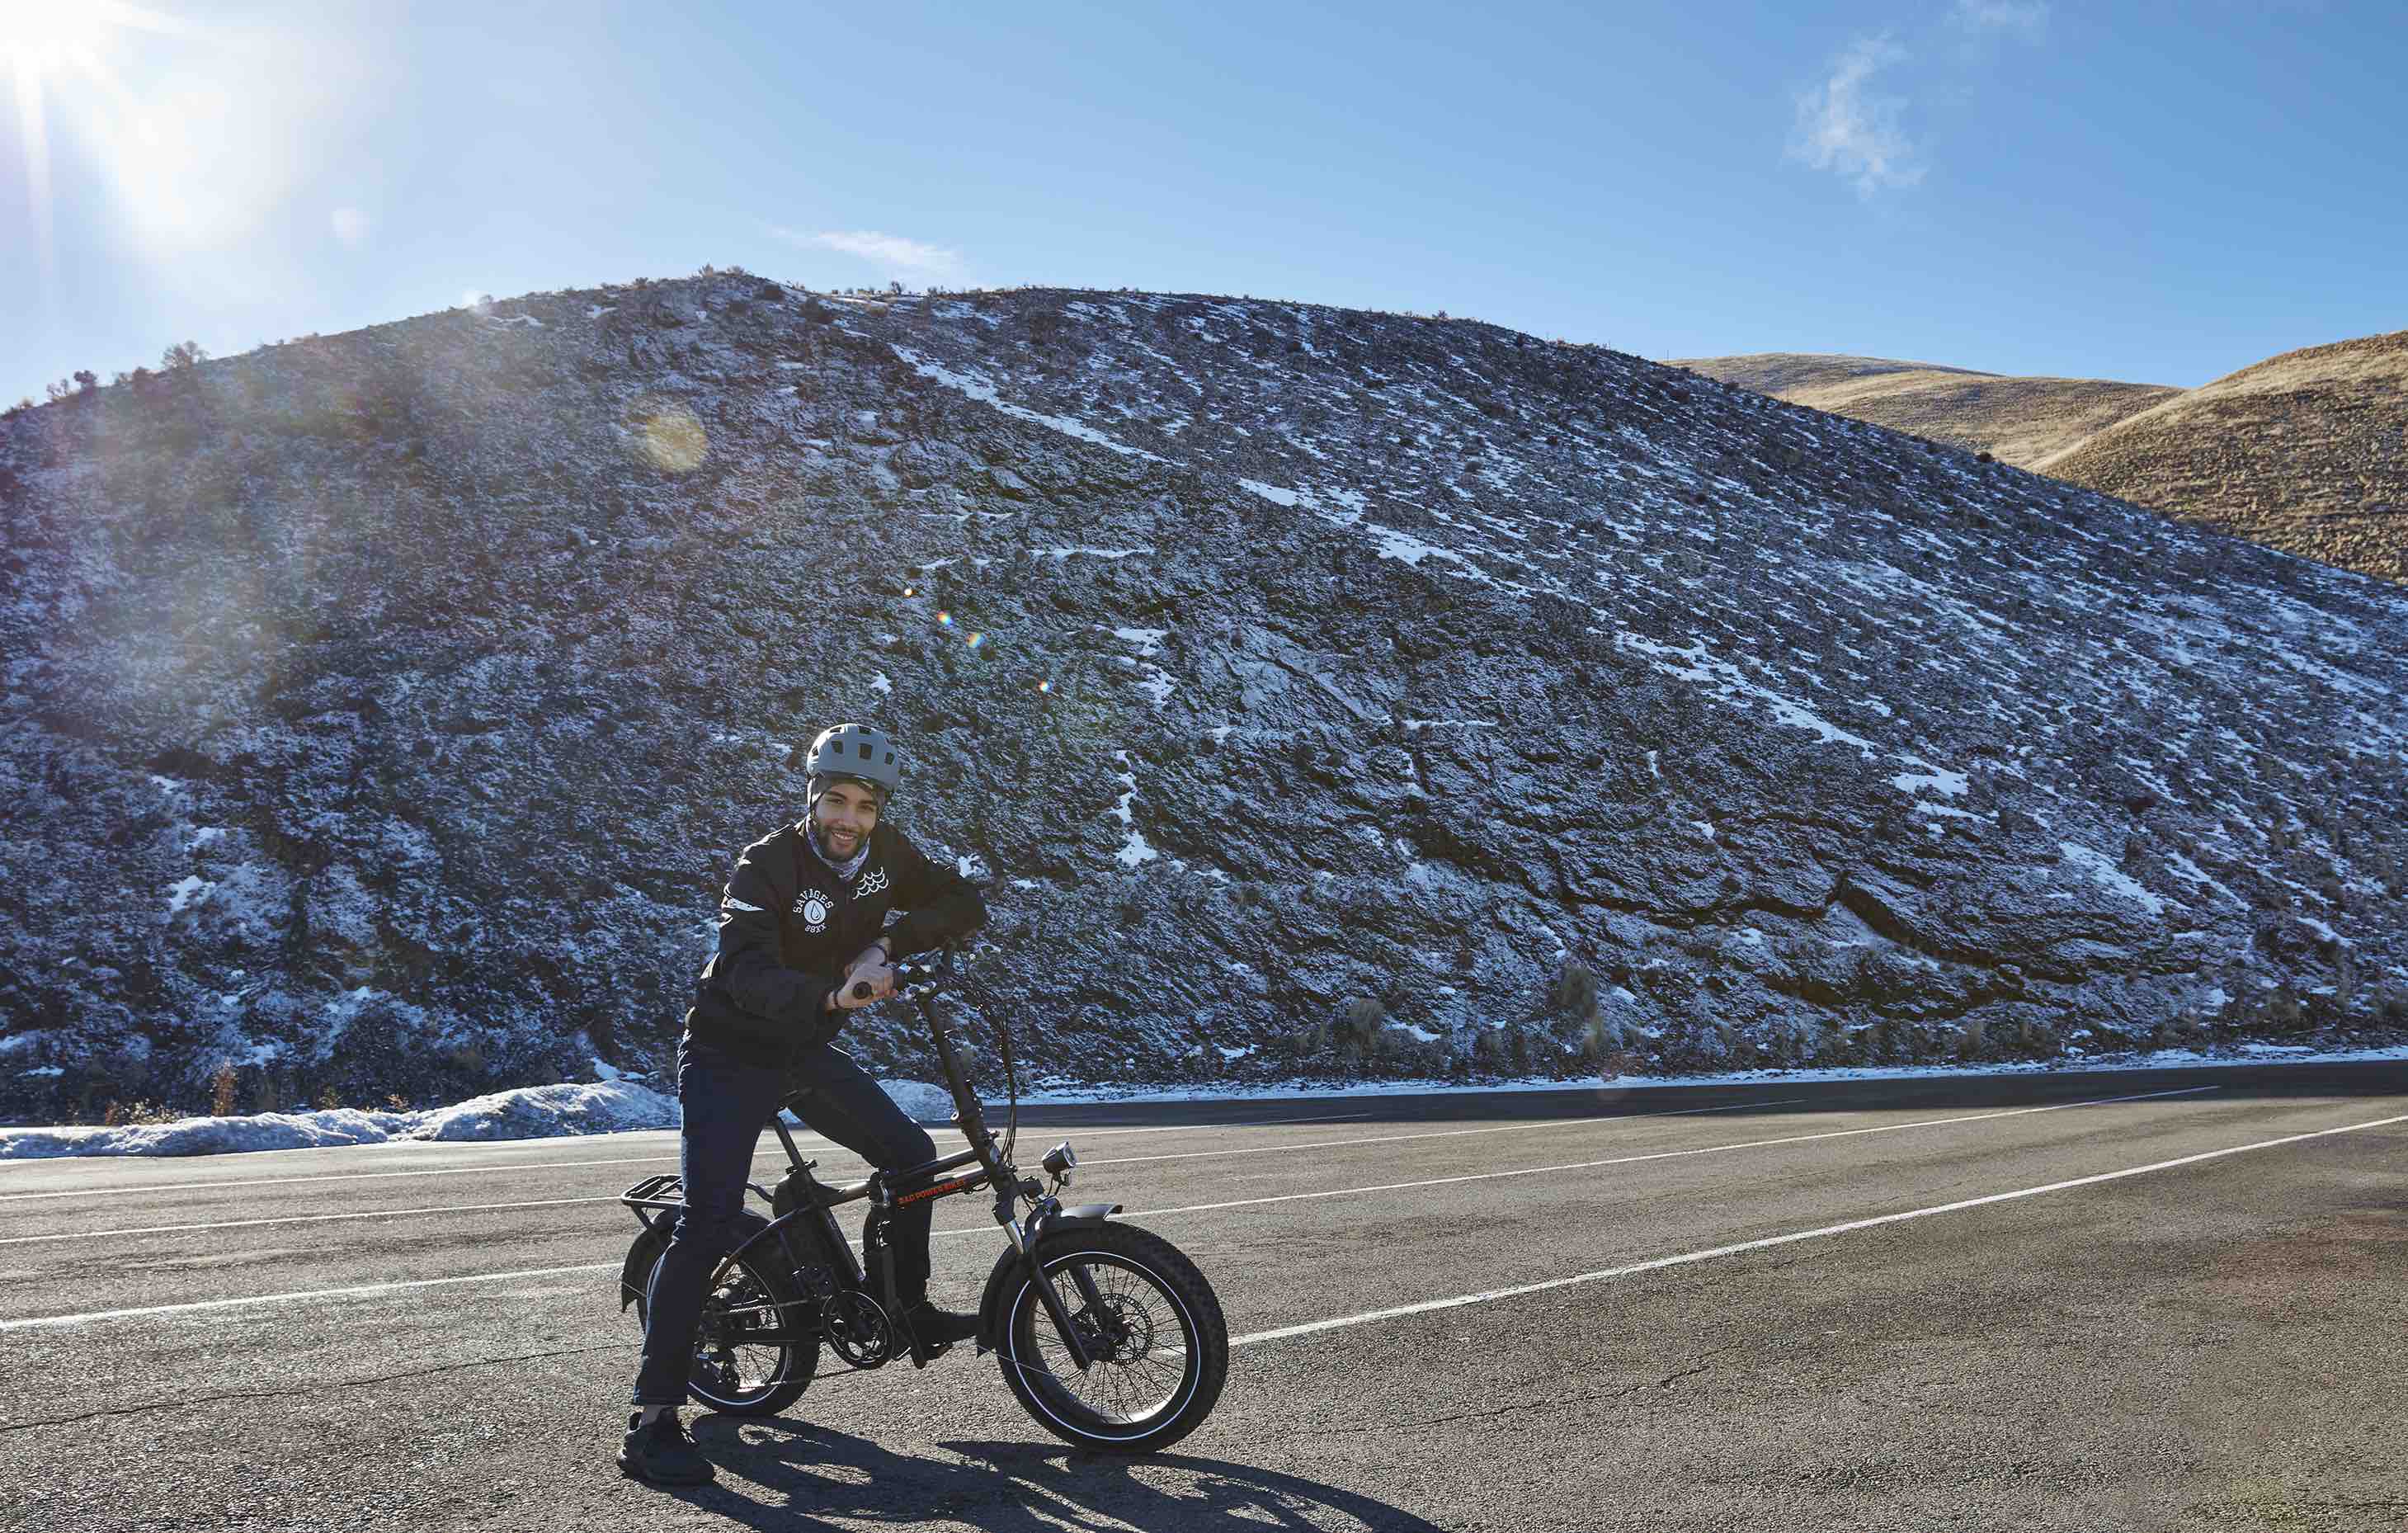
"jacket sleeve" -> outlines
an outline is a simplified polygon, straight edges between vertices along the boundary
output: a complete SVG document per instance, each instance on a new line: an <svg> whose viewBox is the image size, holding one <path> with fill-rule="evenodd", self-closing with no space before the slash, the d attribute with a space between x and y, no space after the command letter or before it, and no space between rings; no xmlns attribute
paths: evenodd
<svg viewBox="0 0 2408 1533"><path fill-rule="evenodd" d="M764 1040L798 1046L813 1034L837 979L787 967L781 960L778 912L791 896L772 875L769 865L783 852L776 837L748 846L724 888L717 918L717 950L708 971L738 1010L736 1024Z"/></svg>
<svg viewBox="0 0 2408 1533"><path fill-rule="evenodd" d="M980 928L987 921L987 911L978 887L953 867L934 863L898 835L893 905L908 912L883 933L896 956L927 950Z"/></svg>

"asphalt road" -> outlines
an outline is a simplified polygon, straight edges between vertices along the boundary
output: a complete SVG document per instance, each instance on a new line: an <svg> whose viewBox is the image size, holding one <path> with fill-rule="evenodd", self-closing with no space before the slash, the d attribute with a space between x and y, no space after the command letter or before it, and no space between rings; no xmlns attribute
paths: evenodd
<svg viewBox="0 0 2408 1533"><path fill-rule="evenodd" d="M1071 1137L1084 1160L1074 1196L1112 1199L1196 1258L1217 1284L1238 1341L1226 1393L1208 1426L1166 1455L1133 1462L1073 1454L1020 1412L989 1358L824 1380L778 1422L695 1418L718 1486L675 1496L624 1480L612 1465L638 1338L615 1302L617 1265L635 1228L616 1192L675 1160L675 1137L658 1132L484 1145L398 1145L173 1160L50 1161L0 1167L0 1528L618 1528L1340 1529L2395 1529L2408 1526L2408 1067L2387 1064L1169 1106L1033 1111L1023 1143ZM950 1199L938 1213L939 1290L967 1305L1001 1243L981 1201ZM853 1174L849 1156L823 1148L826 1173Z"/></svg>

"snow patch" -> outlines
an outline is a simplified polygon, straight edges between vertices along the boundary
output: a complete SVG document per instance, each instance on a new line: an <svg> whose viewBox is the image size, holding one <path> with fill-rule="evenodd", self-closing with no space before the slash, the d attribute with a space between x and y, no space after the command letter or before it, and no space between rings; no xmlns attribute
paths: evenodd
<svg viewBox="0 0 2408 1533"><path fill-rule="evenodd" d="M1952 796L1964 795L1969 790L1969 779L1965 773L1930 767L1927 762L1912 761L1913 765L1926 767L1925 773L1904 773L1894 776L1890 781L1901 791L1912 795L1927 787Z"/></svg>
<svg viewBox="0 0 2408 1533"><path fill-rule="evenodd" d="M2073 864L2110 890L2142 904L2154 915L2163 915L2164 901L2121 870L2113 861L2093 849L2068 841L2059 841L2059 846L2066 860Z"/></svg>
<svg viewBox="0 0 2408 1533"><path fill-rule="evenodd" d="M993 384L981 375L955 373L937 364L924 361L909 348L894 344L894 353L922 375L952 387L970 398L990 405L1007 414L1100 446L1120 454L1162 463L1168 461L1143 450L1125 444L1075 419L1048 415L1000 399Z"/></svg>
<svg viewBox="0 0 2408 1533"><path fill-rule="evenodd" d="M681 1114L676 1098L638 1083L597 1059L598 1083L568 1082L498 1092L444 1108L408 1111L343 1110L184 1119L167 1125L0 1128L0 1160L81 1155L187 1155L374 1144L408 1140L457 1142L524 1139L680 1127ZM881 1081L889 1098L918 1123L950 1121L954 1106L945 1088L917 1080Z"/></svg>

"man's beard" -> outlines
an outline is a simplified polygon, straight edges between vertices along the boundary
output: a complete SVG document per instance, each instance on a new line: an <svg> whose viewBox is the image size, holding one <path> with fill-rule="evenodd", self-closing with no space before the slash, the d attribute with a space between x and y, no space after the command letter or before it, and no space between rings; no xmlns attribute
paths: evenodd
<svg viewBox="0 0 2408 1533"><path fill-rule="evenodd" d="M841 861L849 858L861 849L862 839L857 837L846 843L842 850L838 849L828 827L815 822L812 830L818 849L824 855L833 861Z"/></svg>

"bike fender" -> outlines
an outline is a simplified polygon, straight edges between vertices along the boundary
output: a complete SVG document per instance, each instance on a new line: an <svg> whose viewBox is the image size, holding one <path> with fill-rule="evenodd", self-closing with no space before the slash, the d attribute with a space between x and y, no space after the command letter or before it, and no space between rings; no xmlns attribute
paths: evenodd
<svg viewBox="0 0 2408 1533"><path fill-rule="evenodd" d="M623 1268L621 1282L621 1305L623 1311L636 1299L647 1295L652 1272L667 1243L668 1236L661 1226L668 1222L665 1220L656 1222L640 1232L627 1253Z"/></svg>
<svg viewBox="0 0 2408 1533"><path fill-rule="evenodd" d="M1017 1251L1008 1248L1001 1253L985 1283L979 1309L981 1347L993 1348L999 1344L1003 1306L1022 1273L1021 1260ZM1102 1224L1125 1206L1117 1203L1091 1203L1062 1210L1056 1214L1033 1220L1024 1230L1032 1249L1048 1234L1062 1228Z"/></svg>

